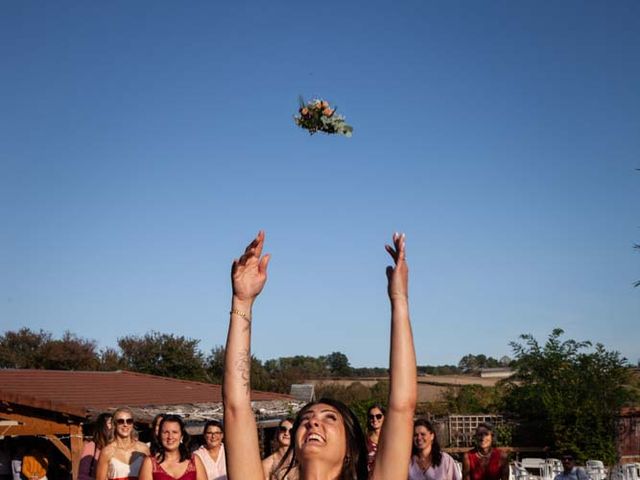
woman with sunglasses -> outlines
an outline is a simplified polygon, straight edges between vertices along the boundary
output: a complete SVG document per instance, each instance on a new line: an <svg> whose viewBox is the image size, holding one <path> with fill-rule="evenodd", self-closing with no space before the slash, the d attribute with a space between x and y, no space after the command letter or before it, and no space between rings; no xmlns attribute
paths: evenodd
<svg viewBox="0 0 640 480"><path fill-rule="evenodd" d="M184 422L180 416L171 414L164 416L160 423L159 432L160 443L157 453L146 458L140 472L139 480L207 480L203 464L197 456L191 454L189 447L189 436L185 429Z"/></svg>
<svg viewBox="0 0 640 480"><path fill-rule="evenodd" d="M145 458L150 453L148 447L143 443L138 441L134 426L133 414L130 409L124 407L116 410L113 415L114 439L101 452L96 470L96 480L134 480L138 478L140 469Z"/></svg>
<svg viewBox="0 0 640 480"><path fill-rule="evenodd" d="M206 421L203 431L203 436L205 443L193 453L198 456L202 462L205 468L207 480L227 480L225 453L223 441L224 435L221 422L214 420Z"/></svg>
<svg viewBox="0 0 640 480"><path fill-rule="evenodd" d="M366 443L368 455L367 456L367 465L369 473L373 472L380 434L384 420L385 408L379 404L375 404L370 406L367 412L367 439Z"/></svg>
<svg viewBox="0 0 640 480"><path fill-rule="evenodd" d="M240 258L233 262L232 273L233 292L225 356L223 393L227 455L227 466L230 480L263 480L264 474L261 466L255 416L251 407L250 372L251 361L250 342L253 303L265 285L269 255L262 255L265 236L260 232ZM405 235L393 234L393 246L385 246L395 265L387 267L388 293L391 305L390 381L387 417L380 436L375 467L371 478L375 480L392 480L407 479L409 462L397 460L411 456L411 436L417 393L416 362L408 310L408 270L405 260ZM298 413L291 432L292 442L289 448L291 455L289 465L283 465L288 473L296 464L301 480L366 480L368 476L365 437L355 415L342 403L326 398L306 405Z"/></svg>
<svg viewBox="0 0 640 480"><path fill-rule="evenodd" d="M285 475L284 469L278 467L290 464L289 459L285 458L288 449L291 443L291 430L293 426L294 420L289 418L285 418L279 423L276 437L277 443L277 448L275 452L263 460L262 464L265 480L298 480L297 471L294 467L289 473Z"/></svg>
<svg viewBox="0 0 640 480"><path fill-rule="evenodd" d="M457 467L453 458L445 452L442 453L433 424L425 419L417 419L414 423L414 444L412 457L409 470L409 480L461 480L461 475Z"/></svg>
<svg viewBox="0 0 640 480"><path fill-rule="evenodd" d="M470 451L465 453L463 457L463 480L509 480L509 463L507 454L494 446L494 433L493 426L488 423L482 423L478 425L475 434L475 448Z"/></svg>

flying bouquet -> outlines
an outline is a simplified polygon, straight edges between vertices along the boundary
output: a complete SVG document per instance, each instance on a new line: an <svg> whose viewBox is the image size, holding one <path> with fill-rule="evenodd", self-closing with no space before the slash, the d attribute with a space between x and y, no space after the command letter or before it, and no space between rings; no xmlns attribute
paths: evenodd
<svg viewBox="0 0 640 480"><path fill-rule="evenodd" d="M295 116L294 119L297 125L309 131L311 135L319 131L329 134L340 134L348 137L352 137L353 128L349 125L345 123L345 117L336 114L336 108L331 108L330 104L326 101L321 99L315 99L305 103L302 97L300 97L300 107L298 111L299 115Z"/></svg>

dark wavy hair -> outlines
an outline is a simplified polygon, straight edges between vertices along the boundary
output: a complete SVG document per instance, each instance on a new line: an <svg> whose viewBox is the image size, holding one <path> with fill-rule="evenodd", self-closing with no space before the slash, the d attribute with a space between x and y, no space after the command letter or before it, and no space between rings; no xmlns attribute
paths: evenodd
<svg viewBox="0 0 640 480"><path fill-rule="evenodd" d="M414 421L414 434L416 428L421 426L426 428L429 432L433 434L434 436L431 449L431 463L434 467L438 467L442 460L442 452L440 447L435 429L430 421L422 418L420 418ZM412 452L414 455L418 455L420 451L416 448L415 443L412 448Z"/></svg>
<svg viewBox="0 0 640 480"><path fill-rule="evenodd" d="M184 423L180 416L171 414L172 415L165 415L160 423L159 432L159 436L161 436L163 426L167 423L178 423L182 437L182 440L179 445L180 462L187 460L192 456L189 448L190 438L189 434L186 431ZM165 458L165 450L160 439L158 440L158 451L155 453L158 463L162 463Z"/></svg>
<svg viewBox="0 0 640 480"><path fill-rule="evenodd" d="M379 409L385 417L386 415L386 411L385 407L378 403L373 403L375 404L370 405L367 410L367 419L366 426L367 430L371 430L368 417L371 411L375 408Z"/></svg>
<svg viewBox="0 0 640 480"><path fill-rule="evenodd" d="M150 425L150 451L152 455L157 455L160 446L160 442L158 437L156 434L156 425L160 425L159 424L165 416L164 412L155 416L152 421Z"/></svg>
<svg viewBox="0 0 640 480"><path fill-rule="evenodd" d="M317 401L309 403L302 408L298 413L292 427L291 435L292 441L283 458L278 465L277 470L284 469L284 475L285 477L294 466L299 463L296 457L296 433L302 421L304 414L312 407L319 404L326 404L336 409L339 413L341 417L345 428L346 452L344 460L343 467L338 480L367 480L368 476L367 465L367 453L365 436L355 414L343 403L334 399L322 398Z"/></svg>
<svg viewBox="0 0 640 480"><path fill-rule="evenodd" d="M113 440L113 428L108 428L108 421L112 419L112 413L102 413L97 417L93 426L93 430L92 437L97 449L101 450Z"/></svg>

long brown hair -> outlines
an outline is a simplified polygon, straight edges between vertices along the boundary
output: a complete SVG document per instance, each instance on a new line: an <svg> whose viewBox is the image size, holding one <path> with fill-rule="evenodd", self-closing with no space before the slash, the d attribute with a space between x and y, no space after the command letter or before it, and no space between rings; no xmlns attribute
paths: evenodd
<svg viewBox="0 0 640 480"><path fill-rule="evenodd" d="M108 424L110 419L112 421L112 413L102 413L97 417L93 426L93 430L92 437L97 449L101 450L113 440L113 428L109 428Z"/></svg>
<svg viewBox="0 0 640 480"><path fill-rule="evenodd" d="M278 465L277 470L284 469L285 473L285 478L289 472L298 462L295 455L296 449L296 433L301 423L304 414L312 407L318 404L326 404L336 409L339 413L342 419L345 429L346 452L341 473L338 480L367 480L368 476L367 465L367 459L366 440L357 418L353 412L343 403L333 399L323 398L317 401L309 403L300 410L297 415L290 434L292 441L287 451ZM302 465L298 466L303 470Z"/></svg>

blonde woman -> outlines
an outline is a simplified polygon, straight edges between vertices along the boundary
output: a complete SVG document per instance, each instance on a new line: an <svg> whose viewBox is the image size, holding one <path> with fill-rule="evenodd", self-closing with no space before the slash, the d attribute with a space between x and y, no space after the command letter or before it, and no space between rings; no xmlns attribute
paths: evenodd
<svg viewBox="0 0 640 480"><path fill-rule="evenodd" d="M150 454L148 446L137 440L137 435L135 431L133 414L130 409L125 407L117 409L114 413L112 419L114 439L101 452L96 470L96 480L136 480L139 475L140 469L146 456Z"/></svg>

